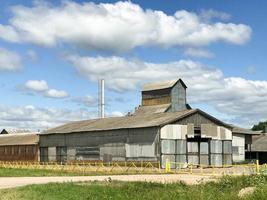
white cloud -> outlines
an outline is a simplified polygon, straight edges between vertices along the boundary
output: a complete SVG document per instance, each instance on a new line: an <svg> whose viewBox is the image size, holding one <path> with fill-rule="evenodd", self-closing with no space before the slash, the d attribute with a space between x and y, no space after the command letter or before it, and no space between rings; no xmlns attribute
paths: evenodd
<svg viewBox="0 0 267 200"><path fill-rule="evenodd" d="M211 52L207 50L194 48L188 48L184 53L184 55L194 57L199 57L210 58L214 56L215 55Z"/></svg>
<svg viewBox="0 0 267 200"><path fill-rule="evenodd" d="M19 128L35 130L42 130L60 125L70 121L80 120L87 119L92 117L96 117L95 113L92 113L84 109L82 110L57 109L53 108L39 108L31 105L19 107L11 107L0 105L0 128Z"/></svg>
<svg viewBox="0 0 267 200"><path fill-rule="evenodd" d="M267 108L267 81L258 81L248 80L238 77L225 77L222 71L216 68L211 68L199 63L188 60L183 60L161 64L144 62L133 60L129 60L119 57L100 57L102 56L94 57L67 56L67 60L72 63L78 72L82 75L87 77L90 81L97 82L100 78L104 78L106 83L106 87L117 91L136 90L139 86L145 82L173 79L178 77L183 79L188 86L188 99L189 103L197 104L202 103L213 106L216 110L233 117L237 121L247 126L259 120L266 118Z"/></svg>
<svg viewBox="0 0 267 200"><path fill-rule="evenodd" d="M49 87L46 81L44 80L29 80L24 84L24 88L27 90L28 90L40 93L45 96L47 97L54 98L65 98L69 96L67 92L63 91L64 90L49 89Z"/></svg>
<svg viewBox="0 0 267 200"><path fill-rule="evenodd" d="M16 107L5 106L0 104L0 130L4 128L25 129L29 129L34 131L41 130L45 130L71 121L84 120L95 118L97 118L97 113L89 111L85 109L72 110L68 109L48 108L42 108L31 105ZM115 111L113 112L108 112L106 116L123 116L123 112Z"/></svg>
<svg viewBox="0 0 267 200"><path fill-rule="evenodd" d="M21 60L20 56L16 53L12 51L7 50L2 48L0 48L0 71L15 71L21 68Z"/></svg>
<svg viewBox="0 0 267 200"><path fill-rule="evenodd" d="M28 80L25 84L25 88L30 90L38 92L42 92L48 90L49 88L47 82L43 80Z"/></svg>
<svg viewBox="0 0 267 200"><path fill-rule="evenodd" d="M201 10L200 14L200 18L204 21L206 22L210 22L213 19L217 19L215 18L225 21L230 20L231 16L230 14L211 9L207 9L209 10Z"/></svg>
<svg viewBox="0 0 267 200"><path fill-rule="evenodd" d="M93 107L97 106L98 102L98 99L96 97L89 95L84 96L86 97L81 97L72 99L73 102L78 103L78 105L86 106L86 107L90 106L89 107L93 106Z"/></svg>
<svg viewBox="0 0 267 200"><path fill-rule="evenodd" d="M220 41L236 44L242 44L250 40L251 30L249 26L242 24L215 22L210 22L206 20L209 17L216 17L220 19L227 18L225 15L216 11L205 11L205 21L203 18L203 14L201 15L183 10L178 10L172 15L168 15L162 11L149 9L145 10L138 5L128 1L123 2L95 4L91 2L81 4L71 1L62 1L61 5L55 6L38 1L31 7L19 5L12 8L12 16L9 20L9 24L5 25L0 25L0 38L4 39L11 42L27 42L50 47L65 42L91 49L95 49L117 51L123 51L132 49L141 46L159 46L164 48L174 46L201 46Z"/></svg>
<svg viewBox="0 0 267 200"><path fill-rule="evenodd" d="M65 98L69 96L68 93L62 90L50 89L46 91L45 94L47 97L54 98Z"/></svg>

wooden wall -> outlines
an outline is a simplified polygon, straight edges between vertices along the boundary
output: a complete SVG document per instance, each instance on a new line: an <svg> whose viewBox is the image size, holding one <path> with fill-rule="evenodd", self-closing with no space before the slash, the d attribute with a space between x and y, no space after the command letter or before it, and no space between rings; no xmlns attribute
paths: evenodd
<svg viewBox="0 0 267 200"><path fill-rule="evenodd" d="M0 146L0 161L38 161L38 145L20 145L22 146L17 145L11 146Z"/></svg>
<svg viewBox="0 0 267 200"><path fill-rule="evenodd" d="M171 103L171 98L170 96L166 96L166 97L155 98L151 99L142 99L142 105L145 106L149 106L158 105L167 104Z"/></svg>

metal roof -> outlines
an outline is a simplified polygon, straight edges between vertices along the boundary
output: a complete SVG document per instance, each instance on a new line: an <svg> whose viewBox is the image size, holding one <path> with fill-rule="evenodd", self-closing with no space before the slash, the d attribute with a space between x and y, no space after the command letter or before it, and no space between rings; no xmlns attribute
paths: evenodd
<svg viewBox="0 0 267 200"><path fill-rule="evenodd" d="M186 87L185 83L180 79L176 79L174 80L170 80L158 82L148 83L143 85L142 91L148 91L157 90L169 88L173 87L179 80L184 86L185 87Z"/></svg>
<svg viewBox="0 0 267 200"><path fill-rule="evenodd" d="M114 117L99 119L95 119L82 121L72 122L66 124L43 132L42 134L65 133L82 132L109 130L125 129L132 128L138 128L153 127L162 125L174 120L179 119L192 113L196 112L196 110L186 110L184 111L165 113L148 114L142 115L135 115L120 117Z"/></svg>
<svg viewBox="0 0 267 200"><path fill-rule="evenodd" d="M249 129L242 128L235 125L231 125L233 124L229 125L232 127L232 131L233 133L242 134L254 135L258 135L261 133L254 131L253 131Z"/></svg>
<svg viewBox="0 0 267 200"><path fill-rule="evenodd" d="M252 137L251 151L258 151L263 152L267 151L267 134L263 134L259 135L256 135Z"/></svg>
<svg viewBox="0 0 267 200"><path fill-rule="evenodd" d="M171 105L172 104L160 104L162 105L146 106L142 106L138 107L136 111L132 114L135 115L139 115L150 114L161 113L166 112Z"/></svg>
<svg viewBox="0 0 267 200"><path fill-rule="evenodd" d="M0 135L0 146L20 145L34 145L38 144L39 140L39 136L36 134L31 134L27 133L25 134L19 133L21 134L8 134Z"/></svg>
<svg viewBox="0 0 267 200"><path fill-rule="evenodd" d="M170 112L150 114L138 115L134 115L122 117L113 117L100 119L96 119L81 121L72 122L55 128L50 129L41 133L40 135L45 134L59 134L70 133L85 132L98 131L113 130L124 129L139 128L154 127L161 126L178 121L190 115L198 112L219 124L229 128L230 126L198 109L193 109L191 110L187 110L176 112Z"/></svg>

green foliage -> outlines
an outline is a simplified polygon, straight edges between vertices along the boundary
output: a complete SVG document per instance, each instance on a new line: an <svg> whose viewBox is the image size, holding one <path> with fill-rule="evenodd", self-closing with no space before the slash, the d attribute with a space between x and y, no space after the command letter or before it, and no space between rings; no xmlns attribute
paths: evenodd
<svg viewBox="0 0 267 200"><path fill-rule="evenodd" d="M263 122L259 122L256 126L255 124L252 128L253 131L264 131L265 130L265 126L267 126L267 121Z"/></svg>
<svg viewBox="0 0 267 200"><path fill-rule="evenodd" d="M202 183L198 185L186 185L182 183L170 184L149 183L143 182L130 182L132 183L114 181L110 179L106 182L95 182L73 183L69 183L55 184L57 183L42 185L34 185L12 189L0 190L0 198L6 200L36 200L34 199L43 200L65 200L108 199L115 199L121 200L129 199L166 200L164 199L171 200L173 199L178 200L218 200L229 199L239 200L238 193L242 188L254 186L258 189L251 195L246 196L245 199L249 200L260 199L267 199L267 176L261 175L250 176L233 177L227 176L223 177L217 182Z"/></svg>

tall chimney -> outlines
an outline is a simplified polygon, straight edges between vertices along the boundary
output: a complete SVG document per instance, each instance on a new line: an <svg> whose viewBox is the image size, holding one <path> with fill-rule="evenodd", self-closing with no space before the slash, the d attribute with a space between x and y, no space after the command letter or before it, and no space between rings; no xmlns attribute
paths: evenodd
<svg viewBox="0 0 267 200"><path fill-rule="evenodd" d="M104 111L105 107L104 109L105 105L105 100L104 91L105 85L104 87L105 82L104 84L104 79L102 79L100 80L100 84L99 91L100 89L99 94L99 118L104 118L105 116L105 109Z"/></svg>

